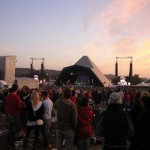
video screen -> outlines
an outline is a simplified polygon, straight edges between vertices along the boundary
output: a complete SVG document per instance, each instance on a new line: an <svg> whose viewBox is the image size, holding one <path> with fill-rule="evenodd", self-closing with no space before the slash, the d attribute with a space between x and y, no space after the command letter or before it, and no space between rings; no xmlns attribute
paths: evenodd
<svg viewBox="0 0 150 150"><path fill-rule="evenodd" d="M82 84L86 84L90 83L90 76L89 75L81 74L77 74L77 82Z"/></svg>

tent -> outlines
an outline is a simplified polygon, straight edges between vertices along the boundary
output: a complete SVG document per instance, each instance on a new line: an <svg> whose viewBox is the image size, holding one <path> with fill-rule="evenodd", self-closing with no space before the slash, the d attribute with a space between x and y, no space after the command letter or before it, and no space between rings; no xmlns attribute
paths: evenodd
<svg viewBox="0 0 150 150"><path fill-rule="evenodd" d="M2 88L7 88L8 85L6 81L2 80L0 80L0 88L1 88L4 89Z"/></svg>
<svg viewBox="0 0 150 150"><path fill-rule="evenodd" d="M138 86L145 87L150 86L150 83L140 83L135 86Z"/></svg>
<svg viewBox="0 0 150 150"><path fill-rule="evenodd" d="M59 76L57 80L56 81L56 85L70 84L81 85L91 85L98 86L107 87L112 85L110 81L107 78L98 68L92 61L88 56L83 56L73 65L72 66L64 67Z"/></svg>

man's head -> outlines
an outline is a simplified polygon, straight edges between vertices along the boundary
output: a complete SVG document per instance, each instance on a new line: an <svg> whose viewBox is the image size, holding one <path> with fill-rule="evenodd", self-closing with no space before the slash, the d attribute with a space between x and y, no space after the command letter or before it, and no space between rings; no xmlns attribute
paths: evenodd
<svg viewBox="0 0 150 150"><path fill-rule="evenodd" d="M18 84L13 84L11 90L13 91L11 92L16 92L18 89Z"/></svg>
<svg viewBox="0 0 150 150"><path fill-rule="evenodd" d="M65 99L69 99L72 95L72 93L70 89L68 88L66 88L63 93L64 100Z"/></svg>
<svg viewBox="0 0 150 150"><path fill-rule="evenodd" d="M42 97L49 97L49 95L48 91L44 90L43 92L42 90Z"/></svg>

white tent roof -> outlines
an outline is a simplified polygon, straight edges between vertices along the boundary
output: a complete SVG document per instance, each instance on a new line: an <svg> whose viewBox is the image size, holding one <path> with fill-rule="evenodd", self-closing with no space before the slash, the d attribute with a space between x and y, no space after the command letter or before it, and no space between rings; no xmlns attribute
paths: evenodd
<svg viewBox="0 0 150 150"><path fill-rule="evenodd" d="M140 83L135 86L150 86L150 83Z"/></svg>
<svg viewBox="0 0 150 150"><path fill-rule="evenodd" d="M111 83L107 78L99 69L92 61L88 56L84 56L82 57L74 64L77 65L85 67L90 68L99 79L102 83L104 86L105 87L111 86L112 84Z"/></svg>
<svg viewBox="0 0 150 150"><path fill-rule="evenodd" d="M7 85L7 82L3 80L0 80L0 84L5 85Z"/></svg>

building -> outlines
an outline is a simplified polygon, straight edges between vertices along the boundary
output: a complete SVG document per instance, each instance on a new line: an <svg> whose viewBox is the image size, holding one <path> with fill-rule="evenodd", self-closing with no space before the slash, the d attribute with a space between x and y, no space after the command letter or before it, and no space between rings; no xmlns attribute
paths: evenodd
<svg viewBox="0 0 150 150"><path fill-rule="evenodd" d="M86 85L91 85L95 86L108 87L112 85L110 81L107 78L98 68L92 61L88 56L84 56L80 58L74 65L63 68L63 69L60 74L55 84L58 85L64 85L68 84L79 85L83 86Z"/></svg>
<svg viewBox="0 0 150 150"><path fill-rule="evenodd" d="M23 86L27 86L31 89L35 89L39 88L39 80L36 80L32 78L24 77L16 77L15 79L15 83L17 83L19 88L22 88Z"/></svg>
<svg viewBox="0 0 150 150"><path fill-rule="evenodd" d="M14 83L15 77L15 72L16 60L16 56L0 56L0 80L4 80L8 85L12 85Z"/></svg>

